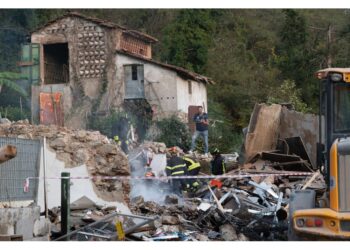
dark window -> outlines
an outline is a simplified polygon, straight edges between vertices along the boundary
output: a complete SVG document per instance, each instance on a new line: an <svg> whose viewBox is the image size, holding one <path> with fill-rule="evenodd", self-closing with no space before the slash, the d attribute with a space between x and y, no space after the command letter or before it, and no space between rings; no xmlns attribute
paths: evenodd
<svg viewBox="0 0 350 250"><path fill-rule="evenodd" d="M137 65L132 65L132 80L138 80L137 71Z"/></svg>
<svg viewBox="0 0 350 250"><path fill-rule="evenodd" d="M340 85L336 84L338 85L334 85L334 128L335 132L345 132L350 130L350 86L348 85Z"/></svg>
<svg viewBox="0 0 350 250"><path fill-rule="evenodd" d="M188 81L188 93L191 94L192 94L192 82L190 81Z"/></svg>
<svg viewBox="0 0 350 250"><path fill-rule="evenodd" d="M43 46L44 50L44 83L47 84L69 83L69 54L68 43L59 43L57 44L46 44Z"/></svg>

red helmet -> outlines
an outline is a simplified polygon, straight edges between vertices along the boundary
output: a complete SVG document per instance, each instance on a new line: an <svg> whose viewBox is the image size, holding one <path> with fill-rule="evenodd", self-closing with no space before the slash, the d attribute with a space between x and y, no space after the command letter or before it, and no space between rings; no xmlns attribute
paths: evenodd
<svg viewBox="0 0 350 250"><path fill-rule="evenodd" d="M155 177L155 174L153 172L149 171L150 172L146 172L145 177Z"/></svg>
<svg viewBox="0 0 350 250"><path fill-rule="evenodd" d="M171 153L177 153L178 151L177 147L175 146L168 148L168 152Z"/></svg>

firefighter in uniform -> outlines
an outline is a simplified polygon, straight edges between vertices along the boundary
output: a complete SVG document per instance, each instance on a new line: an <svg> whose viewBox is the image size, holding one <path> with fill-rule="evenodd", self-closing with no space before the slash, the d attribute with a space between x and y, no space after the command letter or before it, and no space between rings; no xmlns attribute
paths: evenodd
<svg viewBox="0 0 350 250"><path fill-rule="evenodd" d="M128 154L129 152L128 144L129 144L128 138L130 133L130 123L127 117L127 115L124 116L117 120L117 122L113 124L112 129L112 133L114 136L113 138L116 143L121 147L125 154Z"/></svg>
<svg viewBox="0 0 350 250"><path fill-rule="evenodd" d="M168 159L167 160L166 172L167 176L186 176L187 174L187 169L185 161L178 155L178 151L176 147L171 147L173 148L168 149L169 154L170 154ZM187 179L171 179L171 183L174 194L175 193L179 195L182 195L182 191L185 191L188 187L189 189L189 185L186 180Z"/></svg>
<svg viewBox="0 0 350 250"><path fill-rule="evenodd" d="M184 160L186 164L187 170L189 176L195 176L199 174L201 166L199 162L197 162L192 159L188 157L184 156L183 159ZM200 184L198 180L199 179L189 179L188 183L191 191L194 192L199 189Z"/></svg>
<svg viewBox="0 0 350 250"><path fill-rule="evenodd" d="M219 150L220 149L215 148L211 154L212 154L214 158L213 159L210 163L211 169L211 173L214 175L221 175L226 173L226 166L224 157L221 154Z"/></svg>

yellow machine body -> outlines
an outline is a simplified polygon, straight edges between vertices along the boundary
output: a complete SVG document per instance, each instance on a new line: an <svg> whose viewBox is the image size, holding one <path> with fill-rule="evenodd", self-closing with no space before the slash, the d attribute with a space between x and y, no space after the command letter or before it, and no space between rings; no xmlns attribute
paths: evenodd
<svg viewBox="0 0 350 250"><path fill-rule="evenodd" d="M330 144L326 149L326 153L329 158L325 166L328 170L329 186L329 207L325 208L317 208L296 210L292 215L292 226L295 233L302 239L317 240L350 240L350 139L348 130L344 131L342 135L337 134L330 139ZM330 74L338 74L339 84L348 85L350 82L350 68L327 68L316 72L316 77L323 80L328 78L328 84L338 84L332 82ZM328 128L326 124L326 129L332 128L333 132L335 118L334 111L338 111L333 97L326 105L335 105L327 110L333 112L331 118L325 122L334 123ZM347 119L346 127L350 128ZM323 133L330 133L328 130ZM335 91L331 90L332 94Z"/></svg>

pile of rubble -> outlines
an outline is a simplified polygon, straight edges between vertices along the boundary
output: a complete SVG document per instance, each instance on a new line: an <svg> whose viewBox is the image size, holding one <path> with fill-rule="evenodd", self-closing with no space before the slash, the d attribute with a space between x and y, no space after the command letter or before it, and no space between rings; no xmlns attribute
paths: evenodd
<svg viewBox="0 0 350 250"><path fill-rule="evenodd" d="M152 152L156 154L162 154L166 153L167 148L165 144L166 143L158 142L149 141L145 141L138 147L144 150L147 150Z"/></svg>
<svg viewBox="0 0 350 250"><path fill-rule="evenodd" d="M175 195L167 195L163 206L152 201L144 201L143 197L134 197L131 201L131 209L134 214L145 216L163 215L155 221L155 228L149 228L139 236L139 240L182 240L190 241L203 240L223 240L227 241L246 240L287 240L288 222L288 212L289 196L293 190L309 188L325 191L325 184L321 175L316 171L311 177L299 176L291 182L288 177L274 177L230 178L212 181L206 180L202 182L202 188L188 198L179 198ZM241 169L232 171L229 175L239 172L244 174L245 170L243 166ZM247 173L252 169L246 169ZM212 185L207 185L208 181Z"/></svg>
<svg viewBox="0 0 350 250"><path fill-rule="evenodd" d="M25 139L40 139L46 136L48 149L56 153L56 158L64 162L66 167L77 167L85 164L91 175L108 176L124 176L130 174L129 166L127 158L119 146L112 142L98 131L72 130L64 127L60 127L52 125L31 125L27 120L12 122L3 119L0 125L0 136L5 137L13 137ZM116 186L114 181L106 180L96 180L95 185L101 190L114 191Z"/></svg>

